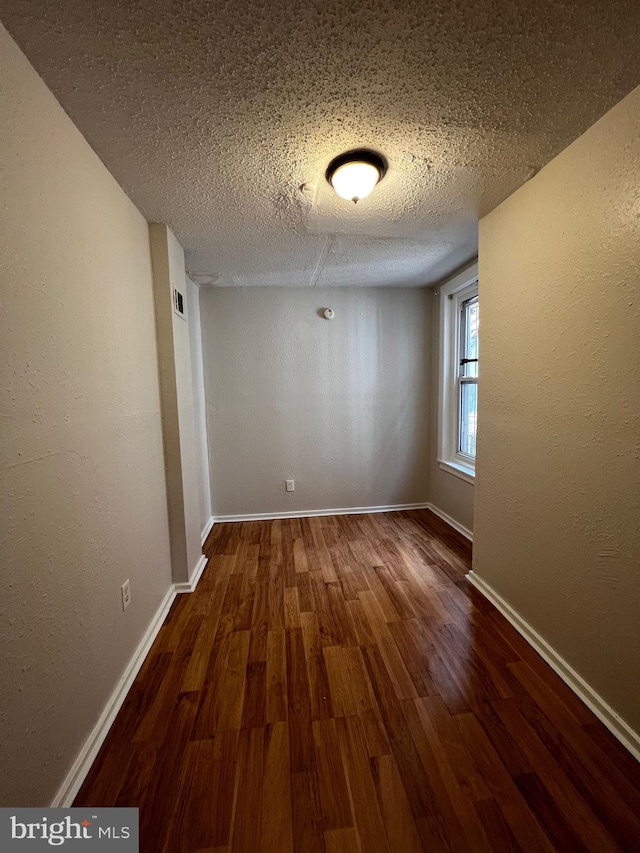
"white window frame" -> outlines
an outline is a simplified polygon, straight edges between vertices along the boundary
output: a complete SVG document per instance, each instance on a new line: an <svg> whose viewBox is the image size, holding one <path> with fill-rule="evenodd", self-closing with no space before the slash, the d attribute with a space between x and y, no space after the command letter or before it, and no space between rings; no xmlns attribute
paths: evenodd
<svg viewBox="0 0 640 853"><path fill-rule="evenodd" d="M459 452L459 398L460 318L462 303L471 298L478 293L478 268L476 262L444 285L439 288L440 308L439 383L438 416L438 463L440 468L472 484L475 482L475 459Z"/></svg>

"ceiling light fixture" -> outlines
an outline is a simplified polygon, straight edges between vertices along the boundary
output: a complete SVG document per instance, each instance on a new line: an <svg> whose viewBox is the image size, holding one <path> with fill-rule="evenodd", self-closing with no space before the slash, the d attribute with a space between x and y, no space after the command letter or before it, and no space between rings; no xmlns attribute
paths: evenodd
<svg viewBox="0 0 640 853"><path fill-rule="evenodd" d="M384 176L387 170L387 163L382 156L368 149L359 149L344 153L333 159L327 169L325 175L327 180L341 198L352 201L356 203L369 195Z"/></svg>

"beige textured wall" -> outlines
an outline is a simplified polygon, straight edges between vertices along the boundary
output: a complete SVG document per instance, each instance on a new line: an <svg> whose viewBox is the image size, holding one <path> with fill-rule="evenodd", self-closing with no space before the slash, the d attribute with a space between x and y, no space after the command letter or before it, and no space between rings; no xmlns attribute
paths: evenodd
<svg viewBox="0 0 640 853"><path fill-rule="evenodd" d="M90 732L170 586L170 565L157 373L152 282L147 225L4 30L0 26L0 192L2 352L3 425L0 449L2 510L0 628L0 805L49 805ZM122 613L119 586L129 577L133 603Z"/></svg>
<svg viewBox="0 0 640 853"><path fill-rule="evenodd" d="M179 439L181 452L188 575L187 579L192 577L202 556L201 541L202 524L200 516L197 428L194 401L193 372L192 373L190 330L188 319L183 319L172 310L174 342L174 354L176 370L178 415L180 428ZM168 228L171 273L171 283L175 282L183 294L185 310L188 314L188 301L185 269L184 250ZM173 309L173 296L172 291L169 295Z"/></svg>
<svg viewBox="0 0 640 853"><path fill-rule="evenodd" d="M193 576L202 553L200 538L202 527L200 513L197 428L194 404L194 392L187 290L183 249L169 228L164 223L153 223L149 227L153 271L162 417L173 580L179 583L187 582ZM186 318L179 316L174 309L174 287L183 295Z"/></svg>
<svg viewBox="0 0 640 853"><path fill-rule="evenodd" d="M635 90L537 175L480 223L480 254L482 382L480 397L474 545L476 571L521 614L636 731L640 731L640 236L640 88Z"/></svg>
<svg viewBox="0 0 640 853"><path fill-rule="evenodd" d="M423 502L427 500L429 419L430 302L425 290L357 288L219 288L200 291L213 507L216 515L279 512ZM296 493L285 493L284 479L295 478ZM335 309L335 318L328 321L319 315L326 306Z"/></svg>

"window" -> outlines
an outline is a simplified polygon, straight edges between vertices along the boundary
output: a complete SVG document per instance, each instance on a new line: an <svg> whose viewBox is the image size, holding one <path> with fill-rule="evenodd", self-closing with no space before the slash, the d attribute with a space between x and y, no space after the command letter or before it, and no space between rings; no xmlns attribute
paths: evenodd
<svg viewBox="0 0 640 853"><path fill-rule="evenodd" d="M476 451L478 365L478 331L479 309L477 287L474 295L462 302L459 319L459 332L458 389L459 407L458 438L458 452L469 459L475 459Z"/></svg>
<svg viewBox="0 0 640 853"><path fill-rule="evenodd" d="M479 324L479 309L477 267L475 266L440 288L440 377L439 400L439 449L438 460L441 468L470 482L474 482L476 449L479 362L478 332Z"/></svg>

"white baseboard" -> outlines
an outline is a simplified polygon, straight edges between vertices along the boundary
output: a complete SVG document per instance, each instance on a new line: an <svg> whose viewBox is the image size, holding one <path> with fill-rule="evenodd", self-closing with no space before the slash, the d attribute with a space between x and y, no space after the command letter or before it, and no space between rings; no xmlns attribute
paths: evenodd
<svg viewBox="0 0 640 853"><path fill-rule="evenodd" d="M51 807L70 807L94 761L152 645L176 596L176 590L172 584L146 632L94 728L86 741L67 776L56 794Z"/></svg>
<svg viewBox="0 0 640 853"><path fill-rule="evenodd" d="M177 594L190 593L195 590L206 565L207 565L208 559L205 555L202 555L199 560L193 574L192 578L187 582L174 583L174 589Z"/></svg>
<svg viewBox="0 0 640 853"><path fill-rule="evenodd" d="M417 509L424 509L429 507L428 503L412 503L381 506L338 508L277 512L214 516L215 523L232 522L259 521L292 518L319 517L326 516L379 513L412 510Z"/></svg>
<svg viewBox="0 0 640 853"><path fill-rule="evenodd" d="M614 710L510 605L488 584L475 572L471 571L466 576L467 580L488 600L493 604L512 625L530 644L573 691L590 709L619 741L640 761L640 735L631 728Z"/></svg>
<svg viewBox="0 0 640 853"><path fill-rule="evenodd" d="M471 542L473 541L473 532L462 525L449 515L431 503L429 503L424 506L439 517Z"/></svg>
<svg viewBox="0 0 640 853"><path fill-rule="evenodd" d="M205 542L214 525L214 518L212 515L209 520L203 529L201 535L201 545L204 545Z"/></svg>
<svg viewBox="0 0 640 853"><path fill-rule="evenodd" d="M379 513L423 509L428 509L469 540L473 542L473 533L446 513L431 503L415 503L378 506L321 509L315 510L289 511L267 513L257 513L213 516L214 523L235 522L260 521L290 518L320 517L325 516L359 514Z"/></svg>

